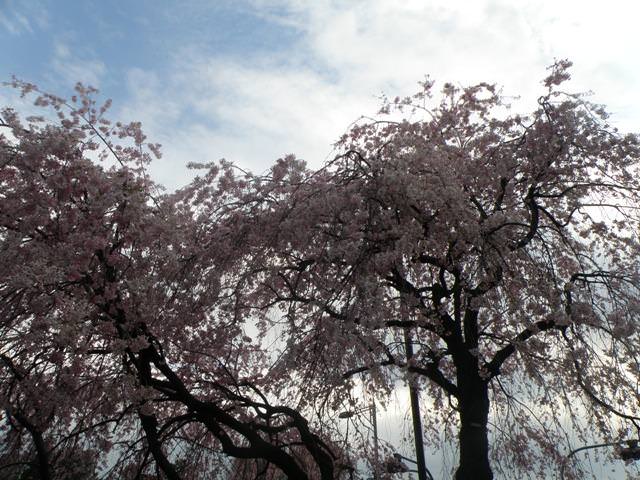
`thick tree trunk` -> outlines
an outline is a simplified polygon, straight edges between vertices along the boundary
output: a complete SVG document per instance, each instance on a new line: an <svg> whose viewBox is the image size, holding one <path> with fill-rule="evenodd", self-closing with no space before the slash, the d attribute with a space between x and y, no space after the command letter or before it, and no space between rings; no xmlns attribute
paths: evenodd
<svg viewBox="0 0 640 480"><path fill-rule="evenodd" d="M493 476L489 461L488 424L489 402L487 385L479 379L472 379L459 400L461 426L459 433L459 440L460 456L459 465L455 475L455 480L492 480Z"/></svg>

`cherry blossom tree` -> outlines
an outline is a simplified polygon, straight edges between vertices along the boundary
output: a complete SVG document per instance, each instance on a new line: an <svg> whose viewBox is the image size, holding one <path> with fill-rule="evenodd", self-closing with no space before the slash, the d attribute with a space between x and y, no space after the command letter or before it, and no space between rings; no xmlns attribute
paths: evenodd
<svg viewBox="0 0 640 480"><path fill-rule="evenodd" d="M264 333L277 324L283 336L276 378L305 385L300 398L331 413L359 381L383 401L401 377L417 379L423 391L427 442L433 446L450 439L459 453L455 479L492 479L495 469L518 478L540 478L560 468L574 443L599 438L618 440L639 434L639 321L638 230L640 145L638 135L623 135L608 124L606 111L583 96L562 92L570 63L562 60L551 67L535 110L529 115L513 114L494 85L484 83L466 88L445 84L439 99L433 99L433 82L425 81L416 96L385 101L380 118L356 124L338 143L339 155L315 172L292 155L279 160L264 178L229 170L220 178L217 166L183 192L186 200L201 206L198 222L228 235L234 244L235 314L255 317ZM230 195L227 212L208 202L221 187ZM584 478L578 465L569 465L564 474ZM415 354L407 361L404 338L408 335Z"/></svg>
<svg viewBox="0 0 640 480"><path fill-rule="evenodd" d="M136 478L255 478L330 479L355 477L358 457L373 459L371 449L344 451L331 424L341 409L353 407L360 386L384 402L403 377L421 386L427 444L453 444L459 454L455 479L492 479L495 471L537 479L564 465L565 477L584 478L585 472L565 458L576 442L605 438L613 443L638 435L638 305L639 138L621 134L608 124L606 111L583 96L562 92L570 64L563 60L552 66L535 110L527 116L511 113L493 84L463 88L445 84L437 100L429 80L415 96L384 101L380 118L359 123L340 140L338 156L315 171L291 154L279 160L262 176L242 171L226 161L198 166L204 173L183 189L164 195L145 170L159 146L147 142L138 123L110 123L91 97L96 91L80 86L71 102L35 91L37 104L55 116L21 119L12 108L0 112L0 429L0 477L49 479L107 477ZM31 84L13 82L25 96L35 92Z"/></svg>
<svg viewBox="0 0 640 480"><path fill-rule="evenodd" d="M98 106L92 98L95 90L78 85L71 102L40 92L32 85L16 81L11 84L25 95L37 94L35 104L54 116L22 118L11 108L1 110L0 157L0 438L0 477L7 478L73 479L78 478L222 478L233 469L233 458L259 462L292 478L339 478L339 450L296 407L270 386L267 354L245 333L245 318L235 314L225 273L231 270L229 250L234 246L208 224L199 224L187 194L165 195L150 180L144 169L160 146L147 143L138 123L112 123L104 117L109 105ZM229 194L210 190L204 205L224 208Z"/></svg>

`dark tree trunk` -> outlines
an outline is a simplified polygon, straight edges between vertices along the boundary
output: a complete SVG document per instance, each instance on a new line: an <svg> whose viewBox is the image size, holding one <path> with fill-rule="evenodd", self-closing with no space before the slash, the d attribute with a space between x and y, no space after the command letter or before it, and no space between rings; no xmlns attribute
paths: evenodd
<svg viewBox="0 0 640 480"><path fill-rule="evenodd" d="M139 413L141 424L144 430L149 450L153 456L157 466L161 470L168 480L180 480L180 476L173 465L165 455L162 449L162 444L158 435L158 423L156 418L152 415L147 415Z"/></svg>
<svg viewBox="0 0 640 480"><path fill-rule="evenodd" d="M460 419L461 425L459 433L459 440L460 456L459 465L455 475L455 480L492 480L493 476L489 461L488 422L489 405L488 390L486 383L473 374L473 378L466 377L465 388L461 389L460 408Z"/></svg>
<svg viewBox="0 0 640 480"><path fill-rule="evenodd" d="M51 475L49 463L49 455L40 429L33 424L24 416L19 411L11 414L19 423L28 430L32 437L36 451L36 459L33 463L37 470L39 480L51 480Z"/></svg>

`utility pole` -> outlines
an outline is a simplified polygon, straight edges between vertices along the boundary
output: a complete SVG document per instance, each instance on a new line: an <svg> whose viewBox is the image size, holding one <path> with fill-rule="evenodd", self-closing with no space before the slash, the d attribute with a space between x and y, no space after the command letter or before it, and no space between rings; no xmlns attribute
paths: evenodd
<svg viewBox="0 0 640 480"><path fill-rule="evenodd" d="M409 390L410 396L415 448L418 476L419 480L428 480L423 439L423 433L421 421L419 399L419 391L412 374L408 371L409 379ZM413 350L413 346L409 329L407 326L404 330L405 353L408 366L414 354Z"/></svg>

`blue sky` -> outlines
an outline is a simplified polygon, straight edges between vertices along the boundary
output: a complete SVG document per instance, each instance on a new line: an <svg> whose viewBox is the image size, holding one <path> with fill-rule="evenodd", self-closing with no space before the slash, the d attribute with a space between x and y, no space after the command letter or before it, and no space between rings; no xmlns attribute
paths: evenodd
<svg viewBox="0 0 640 480"><path fill-rule="evenodd" d="M2 74L9 73L50 83L54 86L67 87L66 83L77 80L70 75L86 76L88 80L98 81L107 92L120 96L127 93L122 81L132 67L166 75L172 67L172 57L197 45L202 55L224 57L258 55L262 52L272 53L296 40L297 30L278 25L261 17L258 11L234 2L220 1L207 4L203 2L176 2L147 0L131 2L29 0L25 1L3 0L0 4L0 33L3 44L13 47L5 51ZM75 69L63 73L60 63L66 60L78 66L85 63L85 71Z"/></svg>
<svg viewBox="0 0 640 480"><path fill-rule="evenodd" d="M485 80L503 85L504 94L522 96L514 104L527 110L534 106L546 68L556 57L574 60L572 89L595 91L594 100L609 105L615 123L624 130L640 131L640 61L638 55L640 6L628 0L397 0L188 0L180 1L158 0L0 0L0 81L15 75L57 95L68 95L77 80L93 85L114 102L111 118L142 121L150 140L163 143L164 157L151 167L154 178L171 189L184 185L190 177L185 164L226 158L254 171L263 171L278 157L293 152L316 166L332 155L332 144L361 115L375 115L382 92L390 96L411 94L426 74L441 82L450 80L463 84ZM0 104L20 104L12 92L0 88ZM384 416L381 424L404 417L406 405Z"/></svg>

